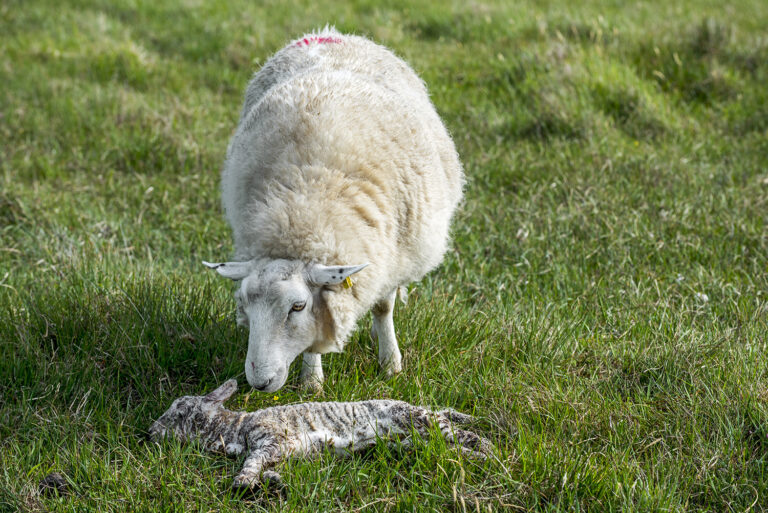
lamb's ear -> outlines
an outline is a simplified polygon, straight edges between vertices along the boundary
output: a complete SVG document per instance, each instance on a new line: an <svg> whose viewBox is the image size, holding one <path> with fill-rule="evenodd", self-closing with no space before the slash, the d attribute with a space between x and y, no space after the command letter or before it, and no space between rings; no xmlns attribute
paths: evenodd
<svg viewBox="0 0 768 513"><path fill-rule="evenodd" d="M206 395L203 399L204 401L215 402L223 402L230 398L237 390L238 387L236 379L230 379L213 391Z"/></svg>
<svg viewBox="0 0 768 513"><path fill-rule="evenodd" d="M202 263L207 267L214 269L222 276L234 280L239 280L244 278L250 274L251 268L251 262L238 262L212 263L204 261Z"/></svg>
<svg viewBox="0 0 768 513"><path fill-rule="evenodd" d="M306 273L307 281L312 284L317 285L331 285L340 284L350 276L360 271L370 264L366 263L361 265L333 266L327 266L320 264L312 264L306 268Z"/></svg>

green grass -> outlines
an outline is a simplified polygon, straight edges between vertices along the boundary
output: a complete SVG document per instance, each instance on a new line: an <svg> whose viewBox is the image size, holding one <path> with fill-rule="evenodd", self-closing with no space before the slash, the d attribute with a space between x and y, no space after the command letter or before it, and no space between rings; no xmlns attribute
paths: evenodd
<svg viewBox="0 0 768 513"><path fill-rule="evenodd" d="M659 2L507 2L442 4L437 2L273 2L11 1L0 5L0 479L0 511L455 511L520 510L756 511L768 509L768 277L768 39L768 4L760 0ZM199 264L231 256L231 239L219 207L218 175L250 73L291 38L329 22L384 43L409 61L428 83L434 102L454 137L468 176L465 202L454 226L454 244L443 266L415 286L409 303L395 311L406 371L392 380L381 379L364 318L344 354L324 358L327 379L321 399L342 400L388 397L475 413L478 430L495 442L498 455L483 465L464 460L439 441L424 441L408 452L382 445L352 458L288 462L282 470L290 495L246 502L230 494L229 485L240 463L171 442L158 446L144 442L145 429L177 395L203 392L232 376L241 378L247 334L235 326L231 287ZM248 409L314 399L291 385L274 395L239 393L231 407ZM38 495L37 482L54 470L68 475L74 494L65 499Z"/></svg>

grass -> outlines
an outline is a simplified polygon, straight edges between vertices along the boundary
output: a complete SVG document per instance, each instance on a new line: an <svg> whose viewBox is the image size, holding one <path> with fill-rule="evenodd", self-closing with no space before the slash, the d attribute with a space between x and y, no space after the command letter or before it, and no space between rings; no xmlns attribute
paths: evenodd
<svg viewBox="0 0 768 513"><path fill-rule="evenodd" d="M452 3L424 2L272 2L10 1L0 6L0 438L0 511L485 511L489 510L584 511L756 511L768 509L767 198L768 190L768 7L760 0L619 3L527 2ZM232 241L219 208L218 176L228 138L234 129L245 84L251 73L287 40L328 22L384 43L409 61L423 77L457 144L468 178L465 203L455 222L453 248L442 267L414 286L409 303L395 311L406 371L390 381L379 377L364 318L344 354L326 357L325 400L390 397L474 413L481 419L475 427L498 446L497 457L483 465L462 459L439 441L424 441L408 452L382 445L362 456L288 462L282 470L290 495L246 502L230 494L228 486L240 463L171 442L158 446L144 442L145 429L177 396L206 391L230 377L241 377L247 335L235 326L231 287L203 269L199 261L227 259ZM248 409L314 399L290 385L274 395L241 392L231 406ZM52 470L66 474L73 495L53 499L37 494L37 483Z"/></svg>

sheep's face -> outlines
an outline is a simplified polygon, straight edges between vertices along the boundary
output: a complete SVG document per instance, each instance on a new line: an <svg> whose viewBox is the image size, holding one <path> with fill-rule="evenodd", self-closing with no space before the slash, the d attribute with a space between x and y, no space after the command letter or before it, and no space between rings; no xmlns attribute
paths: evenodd
<svg viewBox="0 0 768 513"><path fill-rule="evenodd" d="M243 279L235 295L238 308L238 322L249 327L249 338L245 366L246 378L250 385L260 391L271 392L281 388L286 380L290 363L300 354L311 346L317 338L317 323L315 317L315 296L297 267L283 261L274 261L258 272L252 273Z"/></svg>
<svg viewBox="0 0 768 513"><path fill-rule="evenodd" d="M235 294L238 312L238 323L249 327L249 338L245 366L245 372L248 383L256 389L265 392L274 392L283 386L287 378L290 363L299 355L324 339L326 316L321 295L323 287L338 284L365 266L327 266L316 264L307 265L299 261L274 260L266 262L231 262L223 264L205 264L216 269L222 276L242 280Z"/></svg>

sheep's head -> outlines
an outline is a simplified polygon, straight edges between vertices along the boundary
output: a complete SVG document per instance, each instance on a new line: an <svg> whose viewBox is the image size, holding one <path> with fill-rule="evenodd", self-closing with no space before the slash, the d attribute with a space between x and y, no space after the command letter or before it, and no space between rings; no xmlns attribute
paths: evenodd
<svg viewBox="0 0 768 513"><path fill-rule="evenodd" d="M273 392L281 388L286 381L290 364L301 353L325 343L329 337L328 331L330 323L321 292L324 287L340 284L353 274L363 269L368 264L358 265L326 266L314 263L308 264L294 260L270 260L266 261L232 262L212 264L204 262L206 266L215 269L220 275L241 282L235 294L238 313L238 324L249 327L249 340L245 366L245 372L248 383L258 391Z"/></svg>
<svg viewBox="0 0 768 513"><path fill-rule="evenodd" d="M156 421L149 427L149 434L152 441L158 442L167 435L173 434L181 440L185 440L196 433L209 415L222 408L223 402L230 398L238 389L236 379L230 379L215 390L204 396L186 396L176 399L168 410Z"/></svg>

